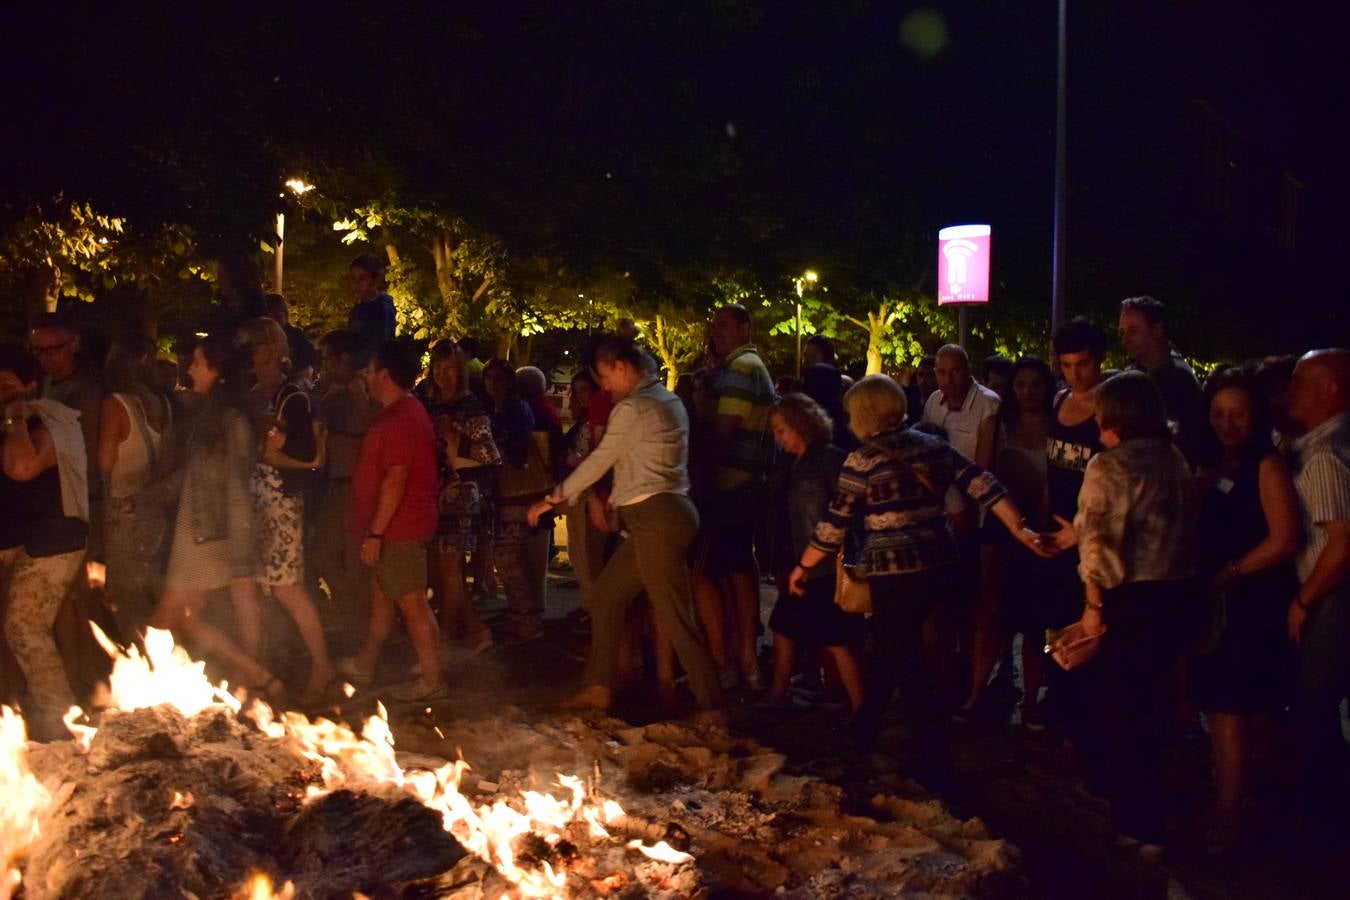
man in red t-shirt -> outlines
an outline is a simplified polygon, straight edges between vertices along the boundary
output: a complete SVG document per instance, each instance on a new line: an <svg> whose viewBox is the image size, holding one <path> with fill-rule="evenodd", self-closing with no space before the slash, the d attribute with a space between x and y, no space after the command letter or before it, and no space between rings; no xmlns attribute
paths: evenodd
<svg viewBox="0 0 1350 900"><path fill-rule="evenodd" d="M427 600L427 546L436 529L438 518L439 475L433 426L423 406L410 391L421 366L411 350L398 341L384 343L372 359L367 375L368 394L384 407L363 438L354 473L347 526L350 539L359 541L359 559L372 570L370 623L365 640L355 657L337 661L340 672L354 679L370 682L382 648L394 626L395 605L403 616L422 670L421 676L390 691L395 700L422 702L445 698L448 693L439 660L439 630Z"/></svg>

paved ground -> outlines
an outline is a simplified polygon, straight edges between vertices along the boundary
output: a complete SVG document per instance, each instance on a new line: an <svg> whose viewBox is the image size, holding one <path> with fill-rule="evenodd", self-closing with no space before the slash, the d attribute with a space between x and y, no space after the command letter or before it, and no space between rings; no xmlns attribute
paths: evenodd
<svg viewBox="0 0 1350 900"><path fill-rule="evenodd" d="M969 788L964 812L981 817L1022 848L1034 898L1069 898L1330 898L1350 895L1342 859L1337 853L1303 851L1290 822L1287 778L1274 777L1259 786L1259 799L1269 825L1261 836L1235 860L1208 861L1184 845L1204 831L1196 820L1209 795L1208 748L1202 737L1178 744L1169 760L1169 786L1177 800L1177 851L1165 864L1150 866L1112 849L1105 804L1081 789L1073 753L1051 737L1033 735L1018 727L989 727L958 732L956 757ZM449 677L456 688L455 705L476 715L511 705L545 718L576 687L581 665L569 652L578 649L565 616L579 604L579 594L564 572L550 574L546 638L523 647L497 647L479 657L454 652L448 662ZM840 784L861 810L870 796L902 776L908 756L903 722L892 722L875 753L862 754L832 730L843 713L814 709L788 714L756 711L749 695L736 691L732 697L732 728L784 751L793 765ZM617 713L636 723L658 718L653 698L638 689L623 693ZM411 654L407 644L393 641L387 653L383 680L397 680ZM275 647L285 647L286 622L276 620ZM488 617L503 606L499 601L482 606ZM765 613L773 600L773 589L764 588ZM294 662L300 654L281 653Z"/></svg>

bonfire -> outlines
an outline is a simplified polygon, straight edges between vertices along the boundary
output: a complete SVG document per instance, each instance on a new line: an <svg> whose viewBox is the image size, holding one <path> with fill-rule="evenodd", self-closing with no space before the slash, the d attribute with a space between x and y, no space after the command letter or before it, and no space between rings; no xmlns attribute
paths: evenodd
<svg viewBox="0 0 1350 900"><path fill-rule="evenodd" d="M559 774L553 791L527 791L478 804L459 790L469 764L459 759L429 769L402 766L383 706L357 732L345 723L274 710L256 698L246 707L163 631L149 630L144 650L115 648L100 632L97 639L114 657L106 706L95 728L78 706L65 716L73 742L33 748L33 768L21 718L6 706L1 712L0 787L8 798L0 825L6 877L0 896L8 899L22 884L28 896L76 896L98 884L123 883L122 894L152 895L170 873L183 877L182 895L273 896L273 881L283 884L276 896L329 896L357 871L378 883L346 885L347 891L443 882L434 895L448 896L455 880L443 877L466 859L484 863L503 896L548 897L607 892L610 886L645 882L657 895L698 893L693 857L664 843L627 839L614 828L626 817L620 804L601 795L597 779ZM165 862L166 857L190 855L170 849L219 831L222 800L238 819L258 819L258 806L276 811L275 822L250 822L250 830L273 833L272 847L238 834L232 855L223 834L213 834L212 856L205 879ZM161 810L123 809L135 821L89 829L89 809L68 817L80 788L86 806L123 801L140 808L144 791L159 796ZM221 768L249 784L213 785L214 771ZM233 884L209 883L245 866L255 869ZM53 784L40 782L33 769L72 778ZM467 877L483 886L483 869L469 864ZM304 873L315 881L286 885L286 876ZM334 850L362 854L366 859L332 858ZM167 785L186 776L199 790ZM603 858L614 870L602 873L594 863ZM614 860L632 855L626 866Z"/></svg>
<svg viewBox="0 0 1350 900"><path fill-rule="evenodd" d="M475 773L432 720L402 722L399 733L417 753L397 746L383 706L358 726L242 702L164 632L151 630L141 651L98 639L115 658L110 679L93 720L76 707L66 717L72 741L28 745L20 716L0 708L0 788L8 799L0 819L0 845L5 871L0 897L88 897L347 898L703 897L716 892L794 897L891 896L912 892L990 896L1015 895L1022 887L1015 848L991 836L978 820L958 821L924 794L873 796L874 817L843 813L843 791L815 777L787 772L783 755L721 729L678 722L638 727L613 719L531 721L498 708L489 720L455 722L453 737L489 768Z"/></svg>

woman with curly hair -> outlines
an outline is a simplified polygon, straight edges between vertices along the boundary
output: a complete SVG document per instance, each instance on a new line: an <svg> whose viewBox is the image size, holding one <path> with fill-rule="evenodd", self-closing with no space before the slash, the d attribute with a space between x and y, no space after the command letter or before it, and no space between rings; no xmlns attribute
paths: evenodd
<svg viewBox="0 0 1350 900"><path fill-rule="evenodd" d="M771 414L770 423L777 444L784 452L770 482L774 507L773 568L781 589L768 623L773 632L774 660L772 687L763 705L772 708L789 707L788 689L799 646L824 647L837 668L853 714L861 708L863 696L862 674L853 648L862 642L864 622L862 616L847 614L834 603L836 578L833 560L825 560L808 571L804 595L797 597L786 590L787 575L808 545L816 524L830 503L846 453L831 443L833 424L823 408L804 393L785 394Z"/></svg>

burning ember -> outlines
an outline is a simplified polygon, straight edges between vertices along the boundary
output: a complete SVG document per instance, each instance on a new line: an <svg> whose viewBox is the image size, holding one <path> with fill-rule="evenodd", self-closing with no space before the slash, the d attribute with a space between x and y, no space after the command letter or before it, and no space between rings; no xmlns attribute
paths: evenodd
<svg viewBox="0 0 1350 900"><path fill-rule="evenodd" d="M150 629L144 651L117 648L100 632L96 637L115 659L100 727L83 724L84 712L74 707L66 717L77 751L93 769L104 770L145 753L133 743L146 733L160 747L149 754L178 759L186 755L181 737L212 728L248 743L262 738L306 764L295 806L312 806L342 791L344 805L354 795L388 798L410 797L431 813L460 848L492 867L515 897L549 897L576 894L576 886L569 887L569 868L606 850L631 850L663 866L662 881L694 859L661 841L651 846L610 831L625 815L619 803L599 796L597 785L563 773L557 777L558 795L530 790L477 805L459 790L468 764L461 760L426 769L405 769L396 758L394 739L382 705L358 733L345 724L284 711L279 717L266 704L256 700L241 714L255 729L252 737L238 726L223 725L222 715L236 721L242 705L223 685L211 685L201 664L174 643L168 632ZM23 719L3 708L3 767L0 784L8 800L0 825L7 875L4 898L20 883L19 865L59 805L29 769ZM288 886L275 893L266 873L255 873L237 897L290 897ZM165 810L191 814L197 804L190 790L165 791ZM184 840L184 831L178 829L161 836L172 846Z"/></svg>
<svg viewBox="0 0 1350 900"><path fill-rule="evenodd" d="M39 820L46 813L52 802L52 795L34 776L28 765L26 734L23 720L7 707L0 707L0 793L5 799L0 809L0 862L4 866L0 886L0 898L7 900L19 885L21 877L17 866L39 833Z"/></svg>
<svg viewBox="0 0 1350 900"><path fill-rule="evenodd" d="M29 746L20 717L0 709L0 786L7 800L0 822L5 871L0 900L20 890L28 898L104 896L110 884L124 897L197 896L235 899L350 896L499 898L608 896L703 897L712 889L745 896L883 896L907 891L970 896L1011 896L1021 885L1015 849L991 836L978 820L957 821L929 797L880 794L871 801L878 818L842 812L843 790L809 775L786 773L783 755L717 728L669 721L639 728L613 719L532 721L494 702L491 718L447 723L455 744L435 724L400 723L400 750L382 706L356 731L347 724L274 711L259 701L245 707L163 632L151 632L142 651L115 649L111 682L93 722L76 708L66 717L75 741ZM484 768L482 776L463 761L443 758L458 743ZM576 773L595 766L593 775L558 774L550 787L537 786L533 770Z"/></svg>

